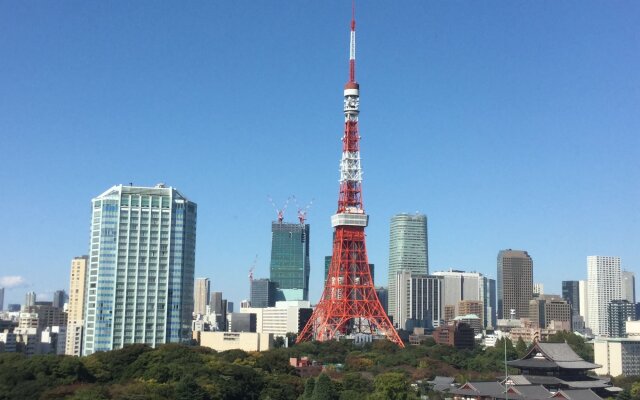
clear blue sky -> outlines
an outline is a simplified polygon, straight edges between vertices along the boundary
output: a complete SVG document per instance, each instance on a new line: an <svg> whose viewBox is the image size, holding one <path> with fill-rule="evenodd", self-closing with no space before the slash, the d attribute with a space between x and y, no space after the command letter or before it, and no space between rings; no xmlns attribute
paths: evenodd
<svg viewBox="0 0 640 400"><path fill-rule="evenodd" d="M268 277L271 220L276 216L266 196L281 202L293 193L304 203L315 198L308 220L311 224L312 300L317 301L321 290L325 256L331 252L330 215L336 210L342 125L342 88L347 78L350 1L195 1L191 2L127 1L0 1L0 277L19 276L25 282L8 289L5 302L22 302L27 290L45 294L68 286L70 258L88 252L91 198L115 184L153 185L165 181L199 204L196 276L205 276L233 302L248 297L248 269L257 253L256 277ZM358 7L358 79L361 84L361 124L365 206L371 217L367 235L370 262L376 263L377 284L386 284L389 219L394 213L419 211L428 214L431 271L454 267L496 275L496 255L502 248L527 249L534 259L534 281L545 283L546 292L560 292L560 280L586 278L586 255L620 255L625 268L640 272L640 4L636 1L419 1L361 1Z"/></svg>

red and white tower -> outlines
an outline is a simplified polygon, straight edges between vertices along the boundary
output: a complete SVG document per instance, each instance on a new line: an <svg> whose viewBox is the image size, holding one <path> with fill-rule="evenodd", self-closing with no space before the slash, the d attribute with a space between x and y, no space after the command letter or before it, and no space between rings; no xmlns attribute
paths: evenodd
<svg viewBox="0 0 640 400"><path fill-rule="evenodd" d="M334 229L333 255L322 296L310 319L298 337L297 342L312 340L324 341L336 339L340 336L355 333L384 334L390 341L405 347L391 323L379 301L371 275L366 251L364 230L368 223L368 217L363 208L361 185L362 181L362 171L360 161L358 124L359 106L359 85L355 79L355 13L352 14L350 37L349 79L344 88L344 106L345 122L342 157L340 164L340 187L337 213L330 218Z"/></svg>

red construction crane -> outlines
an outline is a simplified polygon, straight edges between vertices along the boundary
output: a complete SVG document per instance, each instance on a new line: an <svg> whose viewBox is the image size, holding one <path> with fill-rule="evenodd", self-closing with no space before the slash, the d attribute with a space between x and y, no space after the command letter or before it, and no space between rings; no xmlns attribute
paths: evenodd
<svg viewBox="0 0 640 400"><path fill-rule="evenodd" d="M268 196L268 200L272 205L277 214L277 218L279 223L282 223L284 218L284 213L286 210L288 206L288 204L291 198L291 196L287 198L282 208L278 208L271 196Z"/></svg>

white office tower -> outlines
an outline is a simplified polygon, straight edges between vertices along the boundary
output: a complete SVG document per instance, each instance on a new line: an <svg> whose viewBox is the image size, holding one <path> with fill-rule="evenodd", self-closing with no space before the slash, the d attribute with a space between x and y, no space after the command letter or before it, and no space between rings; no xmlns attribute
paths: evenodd
<svg viewBox="0 0 640 400"><path fill-rule="evenodd" d="M609 336L608 317L608 306L611 301L621 299L621 262L619 257L597 256L587 256L588 284L588 326L596 336Z"/></svg>
<svg viewBox="0 0 640 400"><path fill-rule="evenodd" d="M397 303L394 305L396 310L396 318L394 318L394 324L400 329L411 331L416 327L427 328L432 328L440 326L443 316L442 298L443 278L439 276L432 276L425 274L414 273L408 270L397 271L396 282Z"/></svg>
<svg viewBox="0 0 640 400"><path fill-rule="evenodd" d="M443 294L442 299L442 307L449 306L455 308L455 316L459 315L458 305L460 301L466 300L475 301L479 301L483 303L483 326L486 328L495 326L496 322L496 284L495 280L488 278L477 272L468 272L452 269L446 271L438 271L433 273L434 276L438 276L443 278L442 290Z"/></svg>
<svg viewBox="0 0 640 400"><path fill-rule="evenodd" d="M589 311L588 304L588 280L579 280L579 302L580 316L582 316L586 327L589 327L588 320Z"/></svg>
<svg viewBox="0 0 640 400"><path fill-rule="evenodd" d="M417 213L415 214L399 214L391 217L390 232L389 261L388 280L389 289L388 296L388 314L395 318L397 297L396 286L397 273L402 270L406 270L420 274L428 274L429 270L428 263L428 246L427 219L426 215Z"/></svg>
<svg viewBox="0 0 640 400"><path fill-rule="evenodd" d="M87 272L87 294L84 330L83 355L89 355L99 351L108 351L121 348L129 344L142 343L152 346L167 343L183 343L191 340L191 325L193 309L197 206L175 189L161 184L154 187L114 186L92 200L91 250Z"/></svg>
<svg viewBox="0 0 640 400"><path fill-rule="evenodd" d="M633 304L637 303L636 302L635 285L635 276L634 272L630 271L621 271L622 284L621 288L622 292L621 294L623 300L626 300Z"/></svg>

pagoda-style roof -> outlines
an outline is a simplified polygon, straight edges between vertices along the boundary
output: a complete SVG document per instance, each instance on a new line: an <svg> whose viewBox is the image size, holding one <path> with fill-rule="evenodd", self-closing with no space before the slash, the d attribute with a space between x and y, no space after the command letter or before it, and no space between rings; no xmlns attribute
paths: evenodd
<svg viewBox="0 0 640 400"><path fill-rule="evenodd" d="M602 366L586 361L576 354L567 343L536 343L528 353L522 359L507 362L510 366L522 369L543 369L586 370L595 369Z"/></svg>
<svg viewBox="0 0 640 400"><path fill-rule="evenodd" d="M606 388L610 387L610 380L606 378L597 378L586 375L557 377L544 375L510 375L508 379L509 384L518 385L542 385L546 387L558 387L578 389L593 389ZM504 380L500 383L504 384Z"/></svg>
<svg viewBox="0 0 640 400"><path fill-rule="evenodd" d="M505 386L498 382L468 382L457 388L449 391L455 396L462 396L466 398L482 398L520 400L538 400L549 399L553 394L540 385L514 386Z"/></svg>

